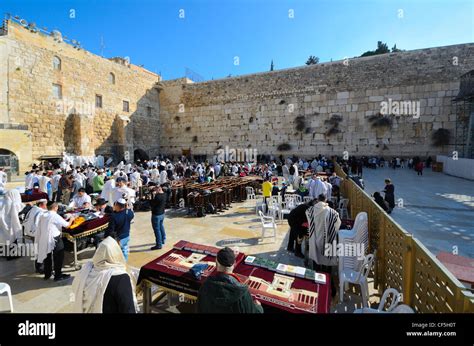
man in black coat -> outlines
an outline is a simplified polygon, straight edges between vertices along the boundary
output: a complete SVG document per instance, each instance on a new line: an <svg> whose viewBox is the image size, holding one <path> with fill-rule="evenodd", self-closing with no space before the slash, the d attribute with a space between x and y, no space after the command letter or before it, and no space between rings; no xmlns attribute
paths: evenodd
<svg viewBox="0 0 474 346"><path fill-rule="evenodd" d="M306 211L309 207L313 206L317 200L315 199L307 203L302 204L293 209L288 216L288 223L290 227L289 239L288 243L287 250L291 252L295 252L295 255L299 257L304 258L304 256L301 250L301 246L297 243L297 239L302 237L307 234L308 229L307 226L308 219L307 221ZM296 241L296 246L294 245Z"/></svg>

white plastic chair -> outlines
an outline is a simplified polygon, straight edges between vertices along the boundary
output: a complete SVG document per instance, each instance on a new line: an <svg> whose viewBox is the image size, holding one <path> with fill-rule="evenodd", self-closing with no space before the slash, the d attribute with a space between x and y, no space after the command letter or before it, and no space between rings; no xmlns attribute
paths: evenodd
<svg viewBox="0 0 474 346"><path fill-rule="evenodd" d="M10 286L6 283L0 283L0 294L7 293L8 299L9 299L10 309L13 314L13 308L12 297L11 290Z"/></svg>
<svg viewBox="0 0 474 346"><path fill-rule="evenodd" d="M307 196L303 197L303 203L308 203L312 201L313 199L314 198L310 196Z"/></svg>
<svg viewBox="0 0 474 346"><path fill-rule="evenodd" d="M276 241L276 231L277 225L276 225L274 217L270 216L266 216L260 211L259 210L259 215L261 220L262 226L262 240L264 239L266 230L272 230L273 234L274 241Z"/></svg>
<svg viewBox="0 0 474 346"><path fill-rule="evenodd" d="M272 196L268 198L268 206L267 215L271 216L275 219L276 219L280 211L280 200L279 196Z"/></svg>
<svg viewBox="0 0 474 346"><path fill-rule="evenodd" d="M339 298L341 303L343 302L344 294L347 286L350 283L360 286L363 304L363 307L367 307L369 298L368 291L368 280L367 282L368 275L372 267L374 260L374 254L370 254L364 257L364 261L361 267L360 271L353 270L347 269L348 270L343 270L339 279L340 281L340 285Z"/></svg>
<svg viewBox="0 0 474 346"><path fill-rule="evenodd" d="M281 222L284 218L284 214L285 215L291 214L290 213L292 209L288 206L288 202L281 202L279 208L279 219Z"/></svg>
<svg viewBox="0 0 474 346"><path fill-rule="evenodd" d="M408 305L405 304L401 304L397 306L390 312L395 313L415 313L415 311Z"/></svg>
<svg viewBox="0 0 474 346"><path fill-rule="evenodd" d="M341 200L340 198L339 204L337 210L340 216L341 220L350 218L349 217L349 215L347 207L348 207L349 200L347 199L342 198Z"/></svg>
<svg viewBox="0 0 474 346"><path fill-rule="evenodd" d="M298 202L297 195L285 195L285 203L287 208L291 210L295 208L298 205L297 200ZM302 198L299 196L298 196L298 197Z"/></svg>
<svg viewBox="0 0 474 346"><path fill-rule="evenodd" d="M266 206L263 199L261 200L256 200L256 213L258 216L259 211L264 211L262 212L266 213Z"/></svg>
<svg viewBox="0 0 474 346"><path fill-rule="evenodd" d="M248 187L250 186L246 187L247 199L256 199L255 191L254 191L253 187Z"/></svg>
<svg viewBox="0 0 474 346"><path fill-rule="evenodd" d="M367 253L368 247L368 218L366 212L359 212L356 217L353 228L348 230L340 230L338 233L338 240L344 250L344 255L339 258L338 267L339 277L343 270L359 270L364 258L362 257ZM352 247L354 252L350 254L348 250ZM363 252L361 253L354 253L358 250Z"/></svg>
<svg viewBox="0 0 474 346"><path fill-rule="evenodd" d="M401 295L396 289L392 288L387 288L384 292L381 298L378 308L376 309L365 307L355 310L354 313L385 313L392 312L398 305L401 301ZM389 306L385 310L385 306L390 295L392 295L391 302Z"/></svg>

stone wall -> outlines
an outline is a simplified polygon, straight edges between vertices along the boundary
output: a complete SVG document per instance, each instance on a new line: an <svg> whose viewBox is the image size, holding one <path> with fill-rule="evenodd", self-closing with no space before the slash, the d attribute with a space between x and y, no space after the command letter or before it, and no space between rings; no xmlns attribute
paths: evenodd
<svg viewBox="0 0 474 346"><path fill-rule="evenodd" d="M164 87L160 94L161 148L164 153L180 154L182 149L191 149L193 154L214 154L218 148L228 146L235 149L256 148L259 154L295 154L311 156L317 153L329 155L343 155L345 150L351 155L363 155L374 154L388 156L433 155L453 151L453 146L433 147L431 137L434 131L442 127L451 131L450 143L454 143L455 111L452 101L459 91L459 76L474 68L474 43L442 47L395 53L328 63L198 83L183 79L162 82ZM375 117L381 110L382 102L388 102L391 98L392 103L409 101L420 106L420 114L398 115L394 112L388 113L382 121ZM277 149L282 144L289 144L293 150L284 153Z"/></svg>
<svg viewBox="0 0 474 346"><path fill-rule="evenodd" d="M160 80L159 76L140 67L125 63L119 59L115 61L105 59L82 49L78 49L69 44L40 33L34 33L15 23L8 22L8 35L0 37L1 76L0 87L0 123L26 124L31 133L32 151L32 159L36 160L42 155L60 155L64 150L82 155L102 154L107 156L121 152L124 146L131 150L138 148L157 150L159 143L160 126L159 119L159 95L154 86ZM122 143L114 130L113 124L118 116L129 118L126 125L132 135L128 137L129 143ZM62 85L62 99L58 100L53 95L53 84ZM61 60L61 70L53 69L53 59L56 55ZM96 108L96 95L102 95L102 108ZM129 101L129 112L123 110L123 100ZM115 75L115 84L111 83L110 72Z"/></svg>

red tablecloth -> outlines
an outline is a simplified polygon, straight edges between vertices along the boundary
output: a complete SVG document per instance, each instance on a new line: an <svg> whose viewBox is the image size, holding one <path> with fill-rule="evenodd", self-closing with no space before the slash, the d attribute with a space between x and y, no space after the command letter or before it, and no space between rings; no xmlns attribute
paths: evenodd
<svg viewBox="0 0 474 346"><path fill-rule="evenodd" d="M207 278L215 273L215 269L200 278L200 280L195 279L188 271L188 268L180 267L180 265L175 263L181 261L182 257L187 258L193 254L192 251L173 249L143 266L140 270L139 277L137 283L140 284L142 280L147 280L151 282L174 291L196 297L202 284ZM293 281L290 288L295 291L294 299L290 301L279 301L273 298L269 295L265 296L265 292L257 292L252 288L250 288L252 295L264 305L281 310L294 313L303 313L307 312L318 313L328 313L331 299L330 292L330 279L327 275L327 280L326 284L318 284L311 280L300 278L288 277ZM248 277L253 276L271 283L276 273L272 271L259 267L247 265L243 262L246 256L242 253L239 253L236 259L236 266L234 273L241 277L243 282L249 282ZM211 262L215 263L215 257L211 255L205 255L200 262ZM312 293L317 293L317 299L311 296ZM303 291L298 290L305 290L307 294Z"/></svg>
<svg viewBox="0 0 474 346"><path fill-rule="evenodd" d="M41 199L45 199L48 200L48 194L44 192L40 191L33 191L33 193L31 194L21 194L21 199L23 203L32 202L37 201Z"/></svg>
<svg viewBox="0 0 474 346"><path fill-rule="evenodd" d="M294 297L290 299L279 298L268 293L262 289L272 284L276 273L267 269L246 264L242 262L235 268L234 273L247 277L251 276L265 281L266 283L263 282L251 284L250 290L253 297L257 298L263 305L267 305L293 313L329 313L331 299L330 290L330 277L326 274L327 284L320 284L310 280L297 277L288 277L294 280L291 285L291 290L294 290ZM312 297L310 293L317 293L317 298Z"/></svg>
<svg viewBox="0 0 474 346"><path fill-rule="evenodd" d="M137 284L140 284L141 281L145 279L160 286L170 289L192 296L197 297L199 289L204 281L206 280L207 276L203 276L198 280L194 278L192 274L189 273L187 268L179 268L179 264L175 267L162 263L171 255L180 255L186 258L193 254L192 251L172 249L161 256L153 260L147 264L141 267ZM209 255L204 256L200 262L211 262L215 263L215 256ZM245 255L240 252L235 261L238 263L244 259Z"/></svg>
<svg viewBox="0 0 474 346"><path fill-rule="evenodd" d="M63 233L67 233L69 235L74 236L78 236L83 233L91 231L96 230L99 232L105 229L109 222L110 218L108 215L104 215L102 218L98 218L86 221L78 226L78 227L71 229L63 229Z"/></svg>

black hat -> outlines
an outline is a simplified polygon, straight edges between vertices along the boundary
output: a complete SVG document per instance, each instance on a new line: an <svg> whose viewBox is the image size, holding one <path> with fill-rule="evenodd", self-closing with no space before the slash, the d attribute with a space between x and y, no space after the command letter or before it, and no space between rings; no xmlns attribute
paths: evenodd
<svg viewBox="0 0 474 346"><path fill-rule="evenodd" d="M94 204L94 206L100 205L101 206L107 204L107 201L103 198L97 198Z"/></svg>
<svg viewBox="0 0 474 346"><path fill-rule="evenodd" d="M233 250L228 247L226 247L222 249L217 253L217 261L223 266L227 267L231 267L235 262L235 255Z"/></svg>

